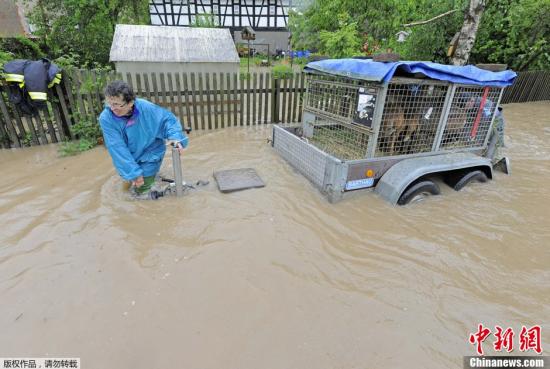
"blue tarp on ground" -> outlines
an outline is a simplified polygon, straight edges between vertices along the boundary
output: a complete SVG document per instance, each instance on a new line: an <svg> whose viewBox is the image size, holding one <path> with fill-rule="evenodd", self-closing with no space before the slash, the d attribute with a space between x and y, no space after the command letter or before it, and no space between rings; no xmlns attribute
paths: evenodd
<svg viewBox="0 0 550 369"><path fill-rule="evenodd" d="M430 62L409 61L389 62L375 62L370 59L327 59L308 63L304 69L307 72L320 72L357 79L380 82L388 82L394 75L396 71L401 70L411 74L420 73L428 77L433 79L457 83L474 85L503 87L511 85L517 76L515 72L508 70L500 72L493 72L481 69L474 66L458 66L446 65Z"/></svg>

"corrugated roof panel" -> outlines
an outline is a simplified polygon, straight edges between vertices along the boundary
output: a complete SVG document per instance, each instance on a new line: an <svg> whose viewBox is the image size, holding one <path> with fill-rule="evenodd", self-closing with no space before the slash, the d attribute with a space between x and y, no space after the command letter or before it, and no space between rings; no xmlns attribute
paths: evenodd
<svg viewBox="0 0 550 369"><path fill-rule="evenodd" d="M237 51L230 33L228 29L210 28L199 28L164 26L127 25L117 25L115 31L110 53L110 61L175 62L231 62L238 63L239 59Z"/></svg>

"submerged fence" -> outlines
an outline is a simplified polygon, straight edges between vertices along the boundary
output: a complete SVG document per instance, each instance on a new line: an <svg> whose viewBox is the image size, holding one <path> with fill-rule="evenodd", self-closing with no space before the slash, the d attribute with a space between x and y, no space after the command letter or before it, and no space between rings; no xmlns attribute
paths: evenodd
<svg viewBox="0 0 550 369"><path fill-rule="evenodd" d="M510 103L515 103L535 101L550 100L550 71L529 71L517 73L519 74L513 86L506 88L502 99L501 103L505 104Z"/></svg>
<svg viewBox="0 0 550 369"><path fill-rule="evenodd" d="M36 116L26 116L19 113L13 104L9 103L5 87L0 84L0 147L5 148L38 145L58 142L75 138L71 127L82 121L95 122L103 107L103 89L107 82L117 79L123 79L132 85L138 95L171 110L185 126L197 130L203 130L281 122L288 123L301 121L303 97L305 90L305 77L303 73L296 73L287 78L278 79L269 73L253 73L246 75L219 73L165 73L146 73L120 76L114 73L99 73L95 71L78 70L70 73L65 73L61 83L48 93L48 108L42 111ZM514 85L506 89L501 103L507 103L550 100L550 71L520 72Z"/></svg>
<svg viewBox="0 0 550 369"><path fill-rule="evenodd" d="M303 95L305 91L305 76L301 73L296 73L284 78L275 78L269 73L232 74L224 73L150 73L121 75L113 73L98 73L94 71L77 70L70 73L64 73L61 84L48 93L47 109L41 110L37 116L22 115L9 101L5 86L0 85L0 145L4 148L47 144L75 138L71 127L82 121L95 122L103 109L104 103L103 89L108 82L117 79L122 79L132 85L137 95L164 107L173 112L185 126L197 130L205 130L270 123L288 123L301 121Z"/></svg>

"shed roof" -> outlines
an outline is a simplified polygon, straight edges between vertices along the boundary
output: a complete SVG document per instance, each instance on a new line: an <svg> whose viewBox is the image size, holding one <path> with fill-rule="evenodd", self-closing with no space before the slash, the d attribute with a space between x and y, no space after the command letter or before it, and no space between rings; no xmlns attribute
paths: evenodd
<svg viewBox="0 0 550 369"><path fill-rule="evenodd" d="M235 45L228 29L214 28L200 28L165 26L125 25L120 24L116 26L110 53L110 61L159 62L224 62L239 63L239 58Z"/></svg>

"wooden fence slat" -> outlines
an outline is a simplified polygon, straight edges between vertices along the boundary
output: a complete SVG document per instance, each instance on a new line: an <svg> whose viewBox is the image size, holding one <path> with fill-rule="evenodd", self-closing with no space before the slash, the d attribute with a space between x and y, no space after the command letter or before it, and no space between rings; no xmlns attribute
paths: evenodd
<svg viewBox="0 0 550 369"><path fill-rule="evenodd" d="M26 128L28 128L24 131L31 134L32 144L36 145L40 145L40 143L39 138L33 123L32 118L26 115L23 115L22 120L24 120L24 126L26 122Z"/></svg>
<svg viewBox="0 0 550 369"><path fill-rule="evenodd" d="M145 73L142 74L143 78L143 91L141 96L146 98L148 101L153 102L152 100L151 93L151 89L149 81L149 74Z"/></svg>
<svg viewBox="0 0 550 369"><path fill-rule="evenodd" d="M542 89L541 93L538 97L538 100L550 100L550 73L546 72L545 74L544 72L544 79L542 85Z"/></svg>
<svg viewBox="0 0 550 369"><path fill-rule="evenodd" d="M187 119L186 125L191 128L192 127L191 112L191 106L189 101L190 99L188 94L189 94L188 82L186 73L181 73L181 77L183 78L183 95L185 102L185 107Z"/></svg>
<svg viewBox="0 0 550 369"><path fill-rule="evenodd" d="M21 144L11 117L10 116L7 106L3 98L2 91L0 88L0 110L4 119L6 126L7 127L10 139L16 147L21 147Z"/></svg>
<svg viewBox="0 0 550 369"><path fill-rule="evenodd" d="M538 101L538 97L540 94L541 89L544 78L544 74L540 71L536 71L536 81L531 94L530 93L529 100L532 101Z"/></svg>
<svg viewBox="0 0 550 369"><path fill-rule="evenodd" d="M287 90L288 78L283 76L282 81L282 90L281 97L282 101L281 120L282 123L287 123L286 115L286 111L287 103L286 105L288 94L286 90Z"/></svg>
<svg viewBox="0 0 550 369"><path fill-rule="evenodd" d="M27 133L27 131L24 126L23 122L20 115L19 116L18 110L17 108L13 107L12 112L13 110L13 115L15 119L17 127L19 130L19 134L20 140L23 140L24 140ZM21 141L23 147L23 141L22 142Z"/></svg>
<svg viewBox="0 0 550 369"><path fill-rule="evenodd" d="M48 107L38 114L42 113L43 117L43 119L45 122L48 129L46 133L48 134L50 138L50 142L55 143L59 142L59 140L57 136L56 131L53 125L50 113L49 107L47 106Z"/></svg>
<svg viewBox="0 0 550 369"><path fill-rule="evenodd" d="M198 88L199 96L198 94L199 106L199 112L201 123L201 129L206 129L206 121L204 111L204 103L205 99L204 95L204 91L203 76L202 72L198 74Z"/></svg>
<svg viewBox="0 0 550 369"><path fill-rule="evenodd" d="M60 141L64 141L68 139L68 138L65 131L65 127L59 108L59 104L54 101L54 99L50 100L52 101L51 105L54 116L54 120L56 124L58 133L59 133L59 137Z"/></svg>
<svg viewBox="0 0 550 369"><path fill-rule="evenodd" d="M539 71L538 74L539 74L538 79L537 79L539 83L538 86L536 93L532 98L536 101L544 100L544 91L546 86L547 88L547 78L546 78L550 73L546 73L542 71ZM547 97L547 99L550 99L550 97Z"/></svg>
<svg viewBox="0 0 550 369"><path fill-rule="evenodd" d="M98 116L103 110L103 100L102 96L103 94L103 90L106 86L102 85L103 81L105 81L104 76L99 73L99 72L94 70L91 75L92 79L92 82L94 86L94 94L95 102L98 113L99 111Z"/></svg>
<svg viewBox="0 0 550 369"><path fill-rule="evenodd" d="M182 129L185 128L185 122L183 110L184 106L181 91L180 74L179 72L175 72L174 76L175 90L174 92L176 96L177 100L178 109L180 124L181 122Z"/></svg>
<svg viewBox="0 0 550 369"><path fill-rule="evenodd" d="M232 102L233 94L233 90L231 84L231 74L227 72L226 77L227 99L227 120L225 123L225 127L228 127L232 126L233 114L232 116L233 106Z"/></svg>
<svg viewBox="0 0 550 369"><path fill-rule="evenodd" d="M305 98L305 75L303 72L300 77L300 85L299 90L300 88L300 94L298 108L298 113L297 122L301 122L302 121L302 117L303 105Z"/></svg>
<svg viewBox="0 0 550 369"><path fill-rule="evenodd" d="M294 123L292 114L293 112L293 108L294 88L294 83L295 85L294 78L294 73L293 73L289 76L288 89L288 97L287 118L287 123L292 123L293 121Z"/></svg>
<svg viewBox="0 0 550 369"><path fill-rule="evenodd" d="M136 85L134 91L136 97L142 97L144 96L142 90L143 92L141 80L141 75L138 73L136 73L135 76L135 83Z"/></svg>
<svg viewBox="0 0 550 369"><path fill-rule="evenodd" d="M67 106L69 110L70 118L69 122L71 126L71 133L72 131L72 127L76 122L78 114L78 110L74 93L73 84L74 77L74 73L64 72L63 71L62 76L63 89L62 87L63 95L68 99L69 103Z"/></svg>
<svg viewBox="0 0 550 369"><path fill-rule="evenodd" d="M219 123L218 116L218 98L217 73L213 72L215 73L212 73L213 85L213 103L214 123L214 128L217 129L219 128L218 121Z"/></svg>
<svg viewBox="0 0 550 369"><path fill-rule="evenodd" d="M264 96L264 123L266 124L271 123L271 119L269 117L269 105L270 99L269 92L271 91L270 86L271 77L270 79L270 73L264 73L265 77Z"/></svg>
<svg viewBox="0 0 550 369"><path fill-rule="evenodd" d="M169 107L168 95L168 91L166 89L165 79L165 75L163 71L159 73L160 84L160 88L159 92L160 96L160 104L158 105L162 105L167 108L165 109L171 110L171 107Z"/></svg>
<svg viewBox="0 0 550 369"><path fill-rule="evenodd" d="M2 149L6 148L10 148L11 144L10 143L12 142L11 135L8 131L8 123L4 122L4 118L2 114L0 114L0 139L1 147ZM1 95L0 99L3 99Z"/></svg>
<svg viewBox="0 0 550 369"><path fill-rule="evenodd" d="M198 114L198 107L196 103L196 95L195 90L196 92L195 85L195 73L191 73L190 75L191 89L191 98L193 110L193 116L194 120L193 123L193 127L194 131L199 129Z"/></svg>
<svg viewBox="0 0 550 369"><path fill-rule="evenodd" d="M523 77L521 81L520 87L518 90L518 94L517 99L516 97L517 102L523 102L523 100L525 93L526 88L527 88L530 77L528 72L526 72Z"/></svg>
<svg viewBox="0 0 550 369"><path fill-rule="evenodd" d="M258 109L258 123L260 124L264 124L265 122L265 117L263 117L263 109L262 109L264 102L264 98L263 100L264 94L264 73L259 73L259 78Z"/></svg>
<svg viewBox="0 0 550 369"><path fill-rule="evenodd" d="M536 101L536 99L535 97L538 92L538 90L540 87L540 74L537 70L537 72L534 72L534 82L530 92L528 96L528 101Z"/></svg>
<svg viewBox="0 0 550 369"><path fill-rule="evenodd" d="M291 117L292 122L297 122L297 115L298 105L297 107L298 101L298 95L300 94L299 85L300 73L296 73L294 74L293 93L293 103Z"/></svg>
<svg viewBox="0 0 550 369"><path fill-rule="evenodd" d="M258 125L258 118L256 114L257 108L256 110L257 104L257 73L255 72L253 73L252 94L252 122L250 122L254 125Z"/></svg>
<svg viewBox="0 0 550 369"><path fill-rule="evenodd" d="M36 115L30 118L34 121L36 121L36 127L41 139L41 144L46 144L50 142L48 139L46 131L44 128L44 123L41 116L41 112L39 110Z"/></svg>
<svg viewBox="0 0 550 369"><path fill-rule="evenodd" d="M524 85L524 89L523 87L521 98L521 102L526 102L531 88L532 88L533 80L533 73L528 71L526 83Z"/></svg>
<svg viewBox="0 0 550 369"><path fill-rule="evenodd" d="M225 116L226 118L226 109L228 106L228 90L226 84L225 85L226 80L223 73L219 72L220 90L221 91L220 98L220 103L218 106L219 111L218 112L220 120L219 122L220 124L218 128L226 128L227 126Z"/></svg>
<svg viewBox="0 0 550 369"><path fill-rule="evenodd" d="M233 99L234 103L233 110L233 119L232 126L237 126L238 124L238 91L238 78L236 73L233 73L233 87L232 85L233 93Z"/></svg>
<svg viewBox="0 0 550 369"><path fill-rule="evenodd" d="M526 74L522 73L524 74L519 74L519 75L515 82L513 86L511 97L511 101L513 102L517 102L519 97L521 94L522 89L526 79Z"/></svg>
<svg viewBox="0 0 550 369"><path fill-rule="evenodd" d="M272 123L280 123L279 115L280 109L280 79L276 78L272 75Z"/></svg>
<svg viewBox="0 0 550 369"><path fill-rule="evenodd" d="M84 100L82 98L82 94L81 90L82 80L81 72L78 68L75 72L75 78L73 82L74 84L75 82L75 91L78 108L77 110L79 115L79 121L86 117L87 115L86 109L84 104Z"/></svg>
<svg viewBox="0 0 550 369"><path fill-rule="evenodd" d="M86 71L84 75L85 81L88 82L87 85L90 86L90 90L84 92L86 97L86 100L89 106L88 107L89 117L91 121L95 121L95 120L99 114L96 103L94 100L93 96L95 87L93 83L92 73L87 71Z"/></svg>
<svg viewBox="0 0 550 369"><path fill-rule="evenodd" d="M239 121L238 125L243 127L244 123L244 116L243 118L244 112L244 99L243 95L244 91L244 81L242 77L240 75L239 82L239 88L238 86L240 107Z"/></svg>
<svg viewBox="0 0 550 369"><path fill-rule="evenodd" d="M82 97L82 90L81 92L82 80L81 71L76 69L75 74L75 78L73 82L75 83L75 88L76 98L78 106L78 119L77 123L83 119L86 119L88 115L85 106L84 101Z"/></svg>
<svg viewBox="0 0 550 369"><path fill-rule="evenodd" d="M61 87L61 86L56 84L55 87L55 91L57 95L57 99L59 100L59 104L61 105L61 110L63 114L64 120L62 125L64 129L67 129L69 133L71 139L74 139L74 134L71 129L72 125L72 120L66 103L65 96Z"/></svg>
<svg viewBox="0 0 550 369"><path fill-rule="evenodd" d="M251 112L251 78L251 74L247 72L246 87L246 121L245 126L251 125L251 119L252 121Z"/></svg>
<svg viewBox="0 0 550 369"><path fill-rule="evenodd" d="M211 130L213 129L212 122L211 106L211 102L210 97L211 99L210 82L210 74L206 72L205 77L205 81L206 87L205 85L206 105L207 115L208 129Z"/></svg>
<svg viewBox="0 0 550 369"><path fill-rule="evenodd" d="M157 79L156 74L154 71L151 75L152 88L151 93L151 98L155 104L160 104L160 102L157 85Z"/></svg>
<svg viewBox="0 0 550 369"><path fill-rule="evenodd" d="M176 102L173 80L172 79L172 73L168 72L167 71L166 78L168 90L165 92L169 95L167 97L173 114L179 117L179 112L177 113L178 104Z"/></svg>

